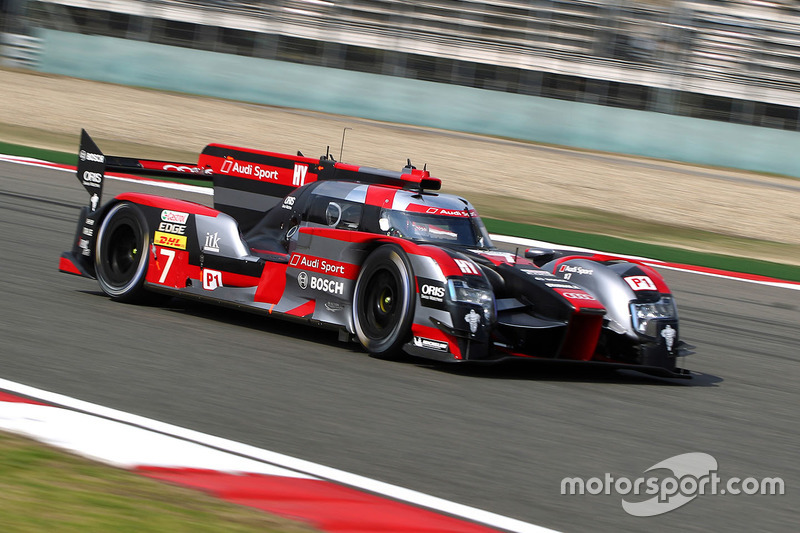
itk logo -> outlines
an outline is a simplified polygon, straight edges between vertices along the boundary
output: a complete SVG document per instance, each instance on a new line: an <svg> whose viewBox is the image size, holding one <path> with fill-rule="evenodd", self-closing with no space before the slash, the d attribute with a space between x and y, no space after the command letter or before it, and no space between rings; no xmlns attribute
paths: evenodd
<svg viewBox="0 0 800 533"><path fill-rule="evenodd" d="M204 251L214 252L219 253L219 243L220 239L217 232L212 233L206 233L205 241L203 248Z"/></svg>
<svg viewBox="0 0 800 533"><path fill-rule="evenodd" d="M203 269L202 274L203 288L206 290L214 290L220 287L223 287L222 278L222 273L219 271L207 269Z"/></svg>
<svg viewBox="0 0 800 533"><path fill-rule="evenodd" d="M660 515L677 509L704 495L783 495L785 491L784 479L777 477L767 477L763 479L732 477L725 481L717 474L718 462L713 456L698 451L674 456L651 466L644 473L654 472L652 476L633 479L625 477L616 477L606 472L603 477L594 477L587 479L576 477L568 477L561 480L561 495L608 495L615 493L623 496L621 503L622 507L628 514L639 517L648 517ZM655 471L670 472L667 475L656 476ZM652 497L646 499L636 498L643 495Z"/></svg>

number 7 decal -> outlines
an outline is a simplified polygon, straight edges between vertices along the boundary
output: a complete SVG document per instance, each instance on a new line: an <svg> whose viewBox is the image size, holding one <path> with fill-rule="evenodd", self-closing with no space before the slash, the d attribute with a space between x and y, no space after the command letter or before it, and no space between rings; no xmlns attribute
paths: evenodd
<svg viewBox="0 0 800 533"><path fill-rule="evenodd" d="M167 262L165 267L159 279L158 283L162 284L165 282L166 278L174 260L176 254L175 250L162 248L159 249L160 254L167 257Z"/></svg>

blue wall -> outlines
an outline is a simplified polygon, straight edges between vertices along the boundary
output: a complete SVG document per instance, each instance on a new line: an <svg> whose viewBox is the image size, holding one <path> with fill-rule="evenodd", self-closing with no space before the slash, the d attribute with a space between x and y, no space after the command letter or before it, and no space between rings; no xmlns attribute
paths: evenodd
<svg viewBox="0 0 800 533"><path fill-rule="evenodd" d="M115 38L42 30L43 50L38 69L45 72L103 81L339 114L592 149L697 163L800 176L800 133L572 102L304 65L188 49Z"/></svg>

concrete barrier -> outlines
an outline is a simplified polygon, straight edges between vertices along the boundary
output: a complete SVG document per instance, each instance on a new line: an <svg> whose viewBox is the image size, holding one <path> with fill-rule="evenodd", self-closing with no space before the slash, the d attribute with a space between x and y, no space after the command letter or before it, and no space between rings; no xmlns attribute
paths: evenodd
<svg viewBox="0 0 800 533"><path fill-rule="evenodd" d="M189 49L108 37L41 30L42 51L37 68L41 71L103 81L339 114L590 149L781 174L800 177L800 132L788 131L580 103L414 80Z"/></svg>

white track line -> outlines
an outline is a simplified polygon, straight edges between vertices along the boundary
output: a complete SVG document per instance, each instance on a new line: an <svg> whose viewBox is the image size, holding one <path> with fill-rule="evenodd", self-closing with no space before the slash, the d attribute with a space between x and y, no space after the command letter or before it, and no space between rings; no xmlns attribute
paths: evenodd
<svg viewBox="0 0 800 533"><path fill-rule="evenodd" d="M470 520L493 527L519 533L542 533L555 531L540 526L415 491L297 458L173 425L80 400L0 378L0 388L14 393L85 413L181 439L190 443L199 444L310 476L317 477L405 502Z"/></svg>

